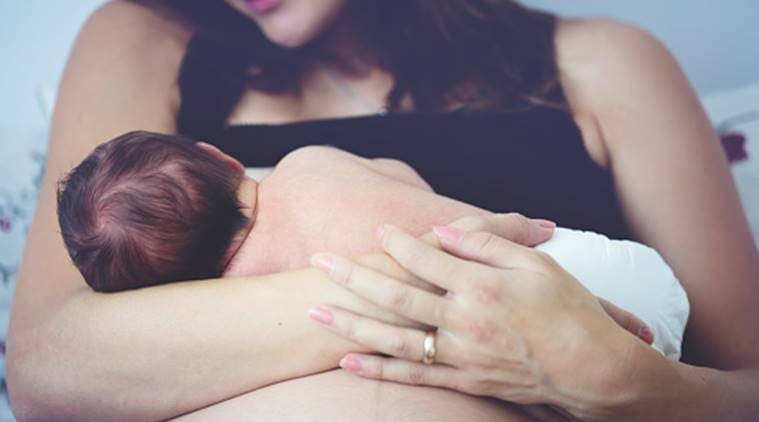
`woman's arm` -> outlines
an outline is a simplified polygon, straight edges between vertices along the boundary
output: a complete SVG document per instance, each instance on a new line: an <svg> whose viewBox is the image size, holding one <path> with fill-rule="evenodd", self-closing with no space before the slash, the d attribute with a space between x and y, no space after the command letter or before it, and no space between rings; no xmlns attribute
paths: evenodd
<svg viewBox="0 0 759 422"><path fill-rule="evenodd" d="M356 346L322 333L307 321L307 310L323 298L338 302L355 301L330 285L314 271L309 270L256 278L201 281L108 295L94 293L88 288L66 254L57 223L55 193L56 182L99 143L133 128L172 133L178 101L175 81L187 34L180 27L132 3L117 0L101 8L89 19L76 43L64 75L53 119L49 155L38 208L30 233L13 305L8 348L7 371L13 407L19 419L124 419L155 420L177 415L276 381L335 367L339 355ZM280 358L289 355L286 365Z"/></svg>
<svg viewBox="0 0 759 422"><path fill-rule="evenodd" d="M16 304L8 360L9 385L15 411L20 419L50 418L75 419L79 418L156 420L178 415L271 383L333 368L341 354L355 348L351 343L338 341L315 331L306 321L307 309L324 296L340 302L340 296L311 270L251 279L227 279L182 283L116 294L96 294L84 288L46 309L24 309L24 304ZM24 284L38 281L26 278ZM56 283L64 280L51 277Z"/></svg>
<svg viewBox="0 0 759 422"><path fill-rule="evenodd" d="M692 310L684 345L685 361L726 371L677 364L679 379L667 379L645 370L637 371L642 404L664 397L667 389L680 387L677 402L682 406L668 408L695 412L689 419L714 419L757 414L756 396L759 391L759 333L755 325L759 317L759 258L721 147L699 101L676 62L660 43L640 30L623 24L601 20L565 23L560 26L558 40L559 62L563 83L592 155L611 169L627 218L638 238L657 249L672 267L688 293ZM663 407L652 405L645 410L660 415Z"/></svg>

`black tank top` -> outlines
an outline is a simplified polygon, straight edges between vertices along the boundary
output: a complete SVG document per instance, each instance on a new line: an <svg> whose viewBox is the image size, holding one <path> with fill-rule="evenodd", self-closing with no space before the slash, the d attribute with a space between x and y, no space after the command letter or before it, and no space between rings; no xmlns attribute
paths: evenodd
<svg viewBox="0 0 759 422"><path fill-rule="evenodd" d="M202 65L203 61L185 58L180 76L181 106L178 118L180 133L213 144L248 166L273 166L290 151L308 145L331 145L368 158L394 158L408 163L440 194L496 212L519 212L531 217L552 219L564 227L601 232L613 238L632 238L623 216L610 173L591 160L585 148L580 131L569 113L552 107L533 106L510 112L462 112L427 114L411 113L328 119L276 125L228 125L224 123L231 107L228 92L225 98L218 99L219 92L209 85L209 69Z"/></svg>

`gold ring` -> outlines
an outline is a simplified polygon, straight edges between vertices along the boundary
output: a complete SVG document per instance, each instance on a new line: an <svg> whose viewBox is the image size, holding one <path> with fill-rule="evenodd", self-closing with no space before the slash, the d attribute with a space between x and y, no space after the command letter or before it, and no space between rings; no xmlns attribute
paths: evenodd
<svg viewBox="0 0 759 422"><path fill-rule="evenodd" d="M433 364L435 359L436 353L436 343L437 331L428 331L425 336L423 345L424 353L423 351L422 363L428 365Z"/></svg>

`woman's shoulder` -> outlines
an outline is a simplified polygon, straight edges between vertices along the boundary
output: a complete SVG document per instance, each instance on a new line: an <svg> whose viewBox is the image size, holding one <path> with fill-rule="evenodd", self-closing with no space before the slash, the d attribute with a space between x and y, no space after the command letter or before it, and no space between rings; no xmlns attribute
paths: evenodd
<svg viewBox="0 0 759 422"><path fill-rule="evenodd" d="M110 0L96 9L87 20L84 29L99 33L100 36L122 39L149 39L153 40L157 37L179 43L185 43L193 31L191 25L178 14L160 3L142 0Z"/></svg>
<svg viewBox="0 0 759 422"><path fill-rule="evenodd" d="M569 71L575 71L604 68L617 70L613 75L605 75L622 77L637 73L641 70L640 66L655 68L662 54L667 54L666 48L650 33L630 23L608 18L592 18L590 19L559 19L557 26L556 37L557 59L560 70Z"/></svg>
<svg viewBox="0 0 759 422"><path fill-rule="evenodd" d="M165 74L175 76L192 32L191 28L178 17L173 15L167 10L138 1L122 0L112 0L101 6L90 15L81 30L70 59L86 64L92 69L108 70L107 74L113 74L116 66L120 69L119 74L127 74L139 77L160 75Z"/></svg>
<svg viewBox="0 0 759 422"><path fill-rule="evenodd" d="M173 130L176 110L180 100L176 81L189 34L179 23L174 23L172 19L138 3L124 0L115 0L102 5L85 22L71 51L59 88L51 129L51 162L61 170L84 157L96 144L127 131L138 129L166 132Z"/></svg>
<svg viewBox="0 0 759 422"><path fill-rule="evenodd" d="M121 0L112 0L99 7L90 15L80 31L69 58L63 78L58 103L69 107L82 108L86 104L107 104L126 101L133 105L149 101L166 110L178 108L179 98L177 77L186 48L192 33L188 25L164 11L137 1Z"/></svg>
<svg viewBox="0 0 759 422"><path fill-rule="evenodd" d="M658 39L646 31L632 24L608 18L560 19L557 24L556 39L556 54L559 76L567 98L586 139L586 145L595 161L603 165L608 164L608 153L602 134L601 122L615 119L608 114L624 109L623 105L633 100L640 101L648 93L650 99L664 95L663 87L683 82L684 76L675 59Z"/></svg>

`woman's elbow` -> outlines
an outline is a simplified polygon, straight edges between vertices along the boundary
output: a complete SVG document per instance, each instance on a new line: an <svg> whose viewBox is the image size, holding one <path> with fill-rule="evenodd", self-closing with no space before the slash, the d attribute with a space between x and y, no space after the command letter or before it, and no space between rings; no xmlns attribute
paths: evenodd
<svg viewBox="0 0 759 422"><path fill-rule="evenodd" d="M82 368L75 369L72 373L72 361L66 358L76 354L76 350L70 349L72 339L66 335L68 318L60 313L51 313L33 321L26 319L22 325L18 314L11 319L6 352L6 378L9 397L12 410L18 420L40 420L59 419L78 402L72 395L76 394L74 379L77 373L81 373Z"/></svg>
<svg viewBox="0 0 759 422"><path fill-rule="evenodd" d="M9 336L6 359L6 375L7 385L11 407L14 415L19 421L32 420L47 420L55 417L50 406L50 400L45 399L49 394L48 388L55 388L54 382L42 373L46 365L42 361L41 351L45 349L43 345L35 344L34 336L16 332Z"/></svg>

